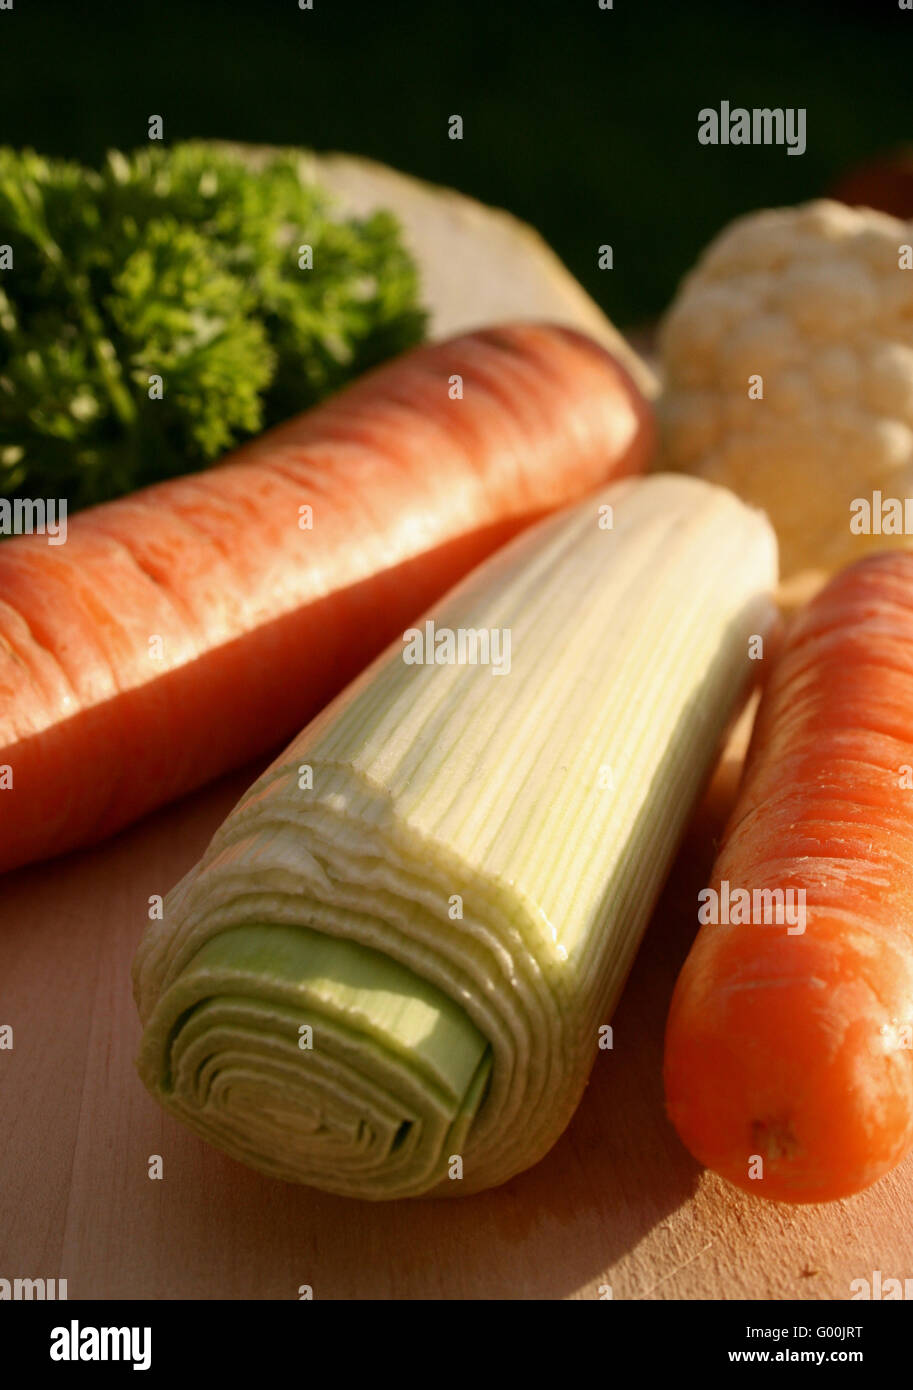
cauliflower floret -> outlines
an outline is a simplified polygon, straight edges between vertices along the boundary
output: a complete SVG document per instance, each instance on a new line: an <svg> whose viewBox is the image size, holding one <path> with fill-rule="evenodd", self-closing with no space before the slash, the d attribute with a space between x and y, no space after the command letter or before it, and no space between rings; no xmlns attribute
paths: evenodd
<svg viewBox="0 0 913 1390"><path fill-rule="evenodd" d="M666 466L696 473L729 486L768 512L778 531L784 578L810 570L831 570L859 557L865 550L913 543L913 538L852 533L849 508L856 497L913 495L913 269L903 268L903 248L913 244L913 226L878 212L822 200L798 208L766 211L738 219L717 238L684 282L663 323L660 339L666 386L660 403Z"/></svg>

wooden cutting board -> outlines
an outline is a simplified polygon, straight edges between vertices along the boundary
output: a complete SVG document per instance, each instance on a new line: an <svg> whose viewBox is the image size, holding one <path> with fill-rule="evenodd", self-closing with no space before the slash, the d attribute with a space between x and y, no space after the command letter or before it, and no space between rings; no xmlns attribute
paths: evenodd
<svg viewBox="0 0 913 1390"><path fill-rule="evenodd" d="M14 1049L0 1052L0 1277L67 1278L70 1298L297 1298L300 1285L311 1285L315 1298L599 1298L610 1284L615 1298L848 1298L851 1279L913 1275L913 1161L855 1199L823 1207L790 1208L747 1197L706 1173L686 1154L664 1116L660 1073L663 1027L671 989L693 931L695 896L709 869L742 741L738 736L690 830L615 1017L613 1051L601 1053L583 1102L567 1133L541 1164L498 1190L466 1199L364 1204L269 1180L217 1153L160 1111L142 1088L132 1065L140 1034L130 991L130 965L151 893L164 893L195 860L257 768L251 768L151 818L102 847L0 879L0 1021L14 1027ZM163 1180L147 1177L150 1155L163 1156Z"/></svg>

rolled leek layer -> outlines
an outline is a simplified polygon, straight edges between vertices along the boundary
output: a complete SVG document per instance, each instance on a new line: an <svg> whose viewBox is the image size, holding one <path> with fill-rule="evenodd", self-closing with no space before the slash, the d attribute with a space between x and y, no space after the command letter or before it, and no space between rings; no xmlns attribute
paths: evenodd
<svg viewBox="0 0 913 1390"><path fill-rule="evenodd" d="M166 899L163 920L150 924L135 961L135 991L144 1029L138 1068L145 1083L162 1105L215 1145L263 1172L363 1199L468 1192L499 1184L544 1156L573 1113L691 808L710 770L719 740L750 679L749 640L768 629L776 570L775 540L766 520L724 490L687 476L660 476L616 485L524 534L469 577L324 711L250 789L217 833L202 860Z"/></svg>

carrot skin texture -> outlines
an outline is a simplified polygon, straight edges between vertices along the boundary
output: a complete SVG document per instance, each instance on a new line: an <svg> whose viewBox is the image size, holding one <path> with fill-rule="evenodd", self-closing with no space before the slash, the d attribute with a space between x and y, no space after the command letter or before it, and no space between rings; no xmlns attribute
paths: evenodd
<svg viewBox="0 0 913 1390"><path fill-rule="evenodd" d="M789 932L786 925L703 924L677 981L667 1023L664 1072L668 1113L686 1146L700 1161L750 1193L786 1202L823 1202L851 1195L881 1178L913 1149L913 790L903 784L903 767L913 768L913 553L891 552L869 558L839 574L794 623L765 688L738 798L713 871L711 887L806 890L805 930ZM763 1159L762 1176L750 1177L751 1156Z"/></svg>
<svg viewBox="0 0 913 1390"><path fill-rule="evenodd" d="M242 447L215 469L164 483L73 516L65 545L51 547L42 535L0 542L0 765L13 768L13 788L0 791L0 871L96 841L287 739L436 598L522 527L612 478L645 469L656 442L650 408L622 367L600 347L570 328L527 324L487 329L417 349L367 374L334 398ZM463 399L449 398L453 376L462 378ZM299 526L305 505L313 509L313 529Z"/></svg>

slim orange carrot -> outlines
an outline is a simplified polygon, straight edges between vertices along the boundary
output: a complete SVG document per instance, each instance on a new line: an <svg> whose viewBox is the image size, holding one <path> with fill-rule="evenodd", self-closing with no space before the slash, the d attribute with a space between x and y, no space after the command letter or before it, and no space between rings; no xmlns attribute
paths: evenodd
<svg viewBox="0 0 913 1390"><path fill-rule="evenodd" d="M39 535L0 542L0 870L95 840L274 745L298 729L424 608L526 523L617 476L644 468L654 441L649 409L625 372L601 347L567 328L529 324L489 329L416 350L370 373L333 399L247 445L214 470L168 482L72 517L65 545L51 546Z"/></svg>
<svg viewBox="0 0 913 1390"><path fill-rule="evenodd" d="M675 988L666 1033L665 1078L668 1111L682 1139L699 1160L750 1193L793 1202L822 1202L857 1192L885 1174L913 1147L913 553L874 556L838 575L801 616L787 638L764 693L740 792L712 875L712 892L701 895L704 921ZM740 903L752 920L739 923ZM729 923L713 924L728 909Z"/></svg>

